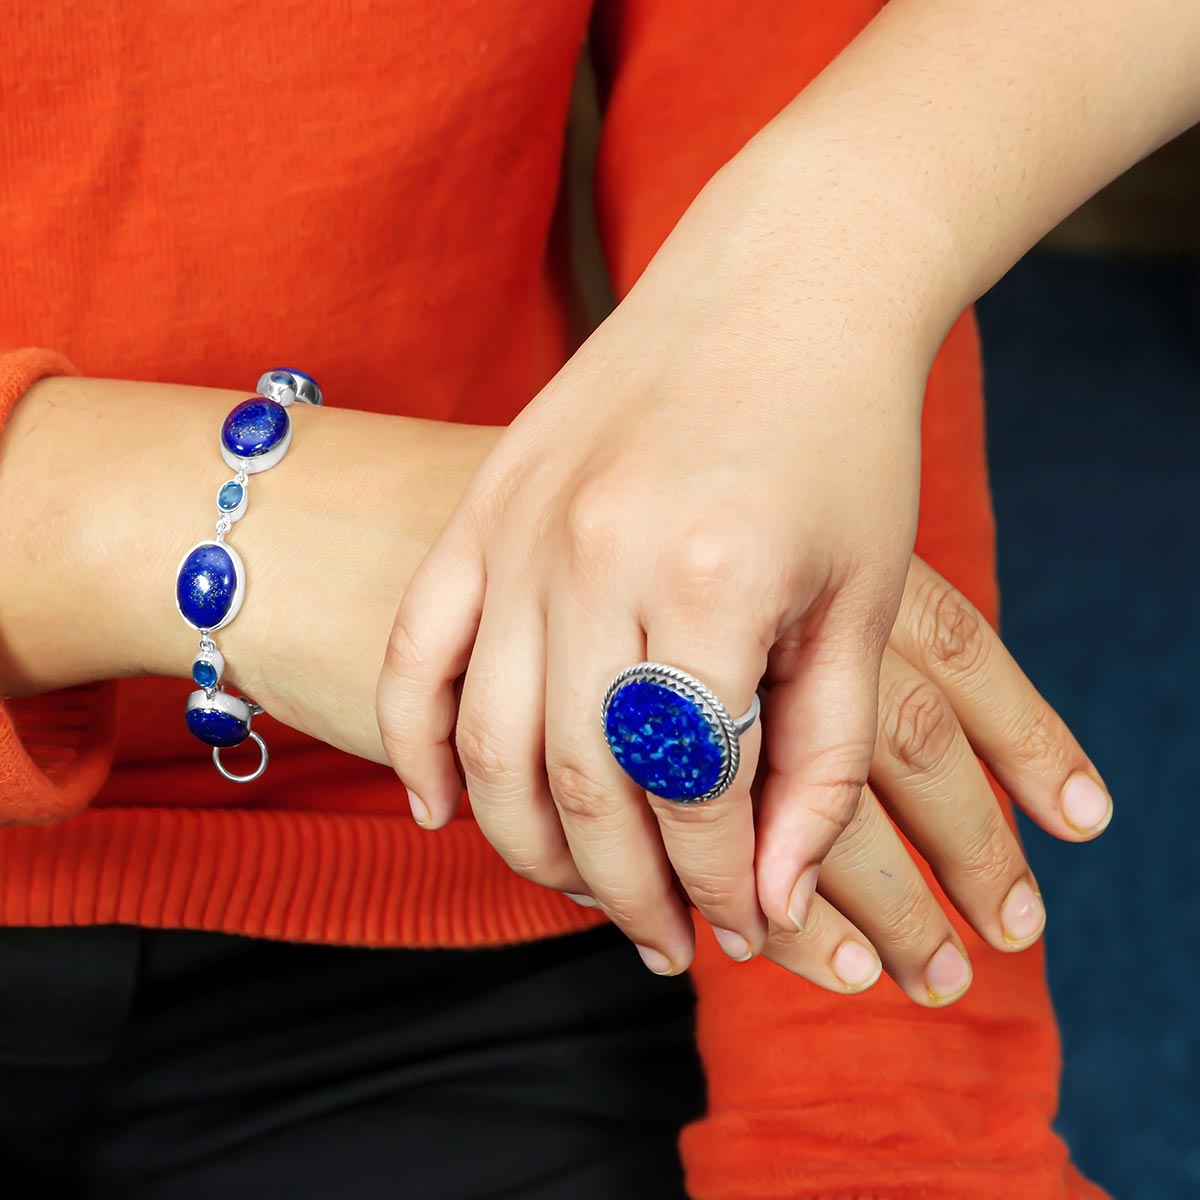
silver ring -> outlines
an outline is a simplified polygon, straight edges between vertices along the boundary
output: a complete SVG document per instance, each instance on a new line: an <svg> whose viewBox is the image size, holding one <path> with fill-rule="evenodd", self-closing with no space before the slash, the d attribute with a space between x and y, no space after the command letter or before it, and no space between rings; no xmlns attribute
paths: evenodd
<svg viewBox="0 0 1200 1200"><path fill-rule="evenodd" d="M238 775L231 772L224 766L221 760L221 747L213 747L212 754L213 760L217 770L225 779L235 783L250 783L262 776L268 766L268 753L266 745L263 739L257 732L249 731L248 738L258 746L260 753L260 762L252 772L242 775Z"/></svg>
<svg viewBox="0 0 1200 1200"><path fill-rule="evenodd" d="M685 671L660 663L642 662L622 670L607 688L602 707L602 727L608 747L623 770L650 794L681 804L700 804L715 798L729 788L737 774L740 757L740 738L758 719L761 704L756 693L747 712L734 720L722 702L706 685Z"/></svg>

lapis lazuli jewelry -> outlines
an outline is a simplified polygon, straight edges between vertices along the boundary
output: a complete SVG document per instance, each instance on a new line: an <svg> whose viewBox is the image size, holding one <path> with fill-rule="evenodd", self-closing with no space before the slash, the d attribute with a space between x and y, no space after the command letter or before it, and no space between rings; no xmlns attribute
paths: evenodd
<svg viewBox="0 0 1200 1200"><path fill-rule="evenodd" d="M602 707L603 733L613 756L625 772L648 793L683 804L698 804L716 798L729 788L737 773L740 756L740 736L756 722L761 707L757 693L745 715L733 720L723 703L706 685L685 671L659 663L642 662L625 669L614 678L605 695Z"/></svg>
<svg viewBox="0 0 1200 1200"><path fill-rule="evenodd" d="M221 681L226 664L211 634L233 621L242 605L247 574L241 557L225 540L234 525L246 512L249 476L274 466L285 456L293 435L288 407L296 402L320 406L324 398L313 377L292 368L277 368L262 375L257 384L258 394L237 404L222 423L219 446L225 463L236 472L217 491L215 537L196 544L185 554L176 572L176 605L185 622L200 633L199 650L192 663L192 678L198 688L188 696L184 718L190 732L212 748L213 760L220 775L234 782L252 782L264 773L269 757L264 739L250 728L252 719L264 710L250 699L226 693ZM243 775L232 774L222 763L221 752L249 739L259 748L260 760L255 770Z"/></svg>

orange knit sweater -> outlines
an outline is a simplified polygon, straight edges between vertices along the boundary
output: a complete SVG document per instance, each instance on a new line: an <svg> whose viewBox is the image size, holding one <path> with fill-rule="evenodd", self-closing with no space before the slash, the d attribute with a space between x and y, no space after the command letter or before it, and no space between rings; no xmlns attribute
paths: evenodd
<svg viewBox="0 0 1200 1200"><path fill-rule="evenodd" d="M568 0L242 0L214 6L209 0L0 0L0 225L5 235L0 314L0 421L39 375L57 372L244 388L267 362L297 360L321 379L330 401L436 419L507 423L567 355L566 315L547 250L571 80L592 16L606 106L598 172L598 207L610 274L623 294L708 176L801 88L876 11L874 0L803 4L700 0ZM435 836L414 828L391 772L275 728L271 775L252 788L221 785L183 727L179 681L136 680L12 703L0 710L0 823L17 822L0 833L0 924L51 925L119 922L377 946L470 946L518 941L582 929L596 916L511 875L467 816ZM1048 1128L1056 1101L1058 1049L1038 952L1003 957L967 934L977 979L968 999L945 1013L916 1009L887 982L852 1000L822 993L767 963L730 964L703 934L694 973L711 1112L682 1139L691 1194L708 1198L972 1196L989 1200L1094 1196ZM919 551L994 617L996 611L977 346L969 317L953 330L929 382Z"/></svg>

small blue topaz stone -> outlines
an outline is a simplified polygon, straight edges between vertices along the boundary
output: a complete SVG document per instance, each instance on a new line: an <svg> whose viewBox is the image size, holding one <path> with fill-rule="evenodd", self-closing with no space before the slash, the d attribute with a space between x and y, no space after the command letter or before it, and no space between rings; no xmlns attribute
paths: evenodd
<svg viewBox="0 0 1200 1200"><path fill-rule="evenodd" d="M244 569L240 556L229 546L219 541L206 541L194 546L184 557L177 571L176 594L177 607L186 622L198 630L215 630L232 620L240 608L244 592Z"/></svg>
<svg viewBox="0 0 1200 1200"><path fill-rule="evenodd" d="M604 731L609 747L620 766L646 791L666 799L685 803L699 801L720 784L726 773L728 750L724 730L699 702L682 695L662 683L636 679L619 687L609 700L604 715Z"/></svg>
<svg viewBox="0 0 1200 1200"><path fill-rule="evenodd" d="M222 455L229 465L252 474L267 469L280 461L287 449L291 438L291 421L286 408L275 400L259 396L242 401L231 410L222 426L220 440Z"/></svg>
<svg viewBox="0 0 1200 1200"><path fill-rule="evenodd" d="M215 646L211 649L202 649L193 660L192 669L192 679L198 686L210 691L216 687L224 671L224 660L220 652Z"/></svg>
<svg viewBox="0 0 1200 1200"><path fill-rule="evenodd" d="M222 485L217 495L217 506L220 513L233 521L240 519L244 512L247 496L247 490L244 484L236 479L231 479Z"/></svg>

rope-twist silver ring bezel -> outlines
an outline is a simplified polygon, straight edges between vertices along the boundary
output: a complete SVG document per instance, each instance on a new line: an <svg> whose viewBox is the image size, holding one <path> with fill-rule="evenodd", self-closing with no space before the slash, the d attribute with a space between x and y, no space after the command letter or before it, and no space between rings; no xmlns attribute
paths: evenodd
<svg viewBox="0 0 1200 1200"><path fill-rule="evenodd" d="M601 712L601 728L607 746L607 715L613 698L624 685L634 682L651 682L662 686L696 706L720 742L722 762L720 774L712 787L700 796L683 798L658 797L673 803L687 805L706 803L727 791L736 776L740 760L740 735L750 728L759 717L760 701L756 692L747 713L734 720L721 700L703 682L681 669L657 662L642 662L625 668L613 679L604 695Z"/></svg>

